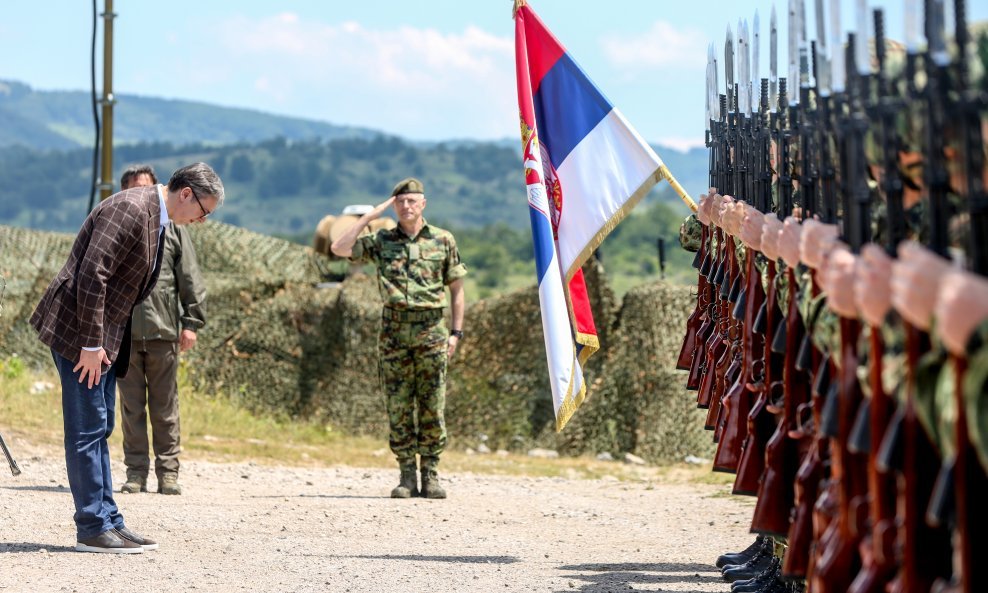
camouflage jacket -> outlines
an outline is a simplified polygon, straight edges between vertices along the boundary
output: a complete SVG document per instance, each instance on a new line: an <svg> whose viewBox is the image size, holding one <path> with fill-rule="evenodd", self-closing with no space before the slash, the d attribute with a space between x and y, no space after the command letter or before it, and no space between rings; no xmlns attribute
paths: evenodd
<svg viewBox="0 0 988 593"><path fill-rule="evenodd" d="M392 229L382 229L370 234L359 237L352 250L351 261L358 263L372 263L377 267L379 288L384 305L389 308L415 310L443 308L447 305L445 286L467 275L467 269L460 259L453 234L426 222L416 237L410 237L398 226Z"/></svg>

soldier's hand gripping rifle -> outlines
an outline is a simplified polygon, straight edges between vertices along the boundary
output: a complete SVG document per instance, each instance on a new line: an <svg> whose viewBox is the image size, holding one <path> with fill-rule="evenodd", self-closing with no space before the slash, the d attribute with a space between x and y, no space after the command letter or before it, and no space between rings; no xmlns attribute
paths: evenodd
<svg viewBox="0 0 988 593"><path fill-rule="evenodd" d="M886 392L883 380L883 362L885 346L882 336L882 321L872 319L867 330L869 336L868 379L870 395L859 407L848 445L851 452L868 455L867 473L869 508L868 530L863 535L860 551L863 567L852 583L850 591L854 593L880 593L894 576L898 566L894 546L896 530L895 511L896 486L894 476L880 469L878 461L878 445L883 439L894 413L896 401ZM903 201L903 184L898 167L901 144L898 134L899 119L905 104L893 90L894 84L887 76L883 11L876 9L874 15L876 58L878 66L876 81L877 98L870 110L874 122L873 131L882 153L882 171L880 187L885 198L887 217L885 249L888 256L894 257L896 246L907 237ZM876 245L873 253L863 255L864 265L886 265Z"/></svg>
<svg viewBox="0 0 988 593"><path fill-rule="evenodd" d="M890 587L901 590L928 590L938 578L949 576L951 569L949 532L944 528L934 528L926 522L925 517L941 462L935 444L919 419L917 411L917 373L920 357L930 349L929 336L904 318L902 326L905 337L905 375L902 389L903 399L887 429L879 449L879 462L883 469L898 469L897 508L897 546L900 569ZM928 48L923 57L927 85L921 91L916 88L915 78L909 68L913 60L907 60L907 87L913 103L920 103L925 112L924 180L928 196L930 251L946 257L947 217L946 207L948 184L944 151L944 139L947 104L946 72L950 62L945 47L943 24L943 2L938 0L925 4L925 25ZM907 29L907 48L916 47Z"/></svg>
<svg viewBox="0 0 988 593"><path fill-rule="evenodd" d="M954 350L947 364L953 366L953 403L956 409L952 441L944 443L942 465L926 520L933 526L952 525L954 533L953 541L954 573L951 589L968 593L988 590L988 575L976 564L984 545L984 535L976 527L988 523L988 506L984 502L988 494L988 476L980 463L968 429L975 424L967 417L971 410L965 397L965 377L968 367L967 358ZM984 276L988 275L988 199L985 189L984 139L982 127L988 99L970 80L967 58L969 36L966 20L966 7L963 0L955 0L955 37L957 48L953 79L957 83L948 96L953 99L948 115L952 130L960 136L962 175L958 189L967 210L970 240L967 259L971 272Z"/></svg>

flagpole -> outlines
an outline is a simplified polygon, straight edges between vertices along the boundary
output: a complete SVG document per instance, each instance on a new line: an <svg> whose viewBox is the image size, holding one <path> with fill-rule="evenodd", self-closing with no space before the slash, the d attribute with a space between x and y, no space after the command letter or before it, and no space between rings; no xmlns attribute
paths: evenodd
<svg viewBox="0 0 988 593"><path fill-rule="evenodd" d="M694 212L698 212L698 207L694 200L690 197L686 191L674 177L665 165L664 165L659 168L661 177L667 181L687 206Z"/></svg>

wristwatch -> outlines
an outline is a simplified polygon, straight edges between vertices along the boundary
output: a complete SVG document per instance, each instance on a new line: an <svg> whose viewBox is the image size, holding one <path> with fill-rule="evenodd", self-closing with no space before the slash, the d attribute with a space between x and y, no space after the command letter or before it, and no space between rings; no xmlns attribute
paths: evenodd
<svg viewBox="0 0 988 593"><path fill-rule="evenodd" d="M454 329L449 331L450 335L462 340L464 336L464 332L462 330Z"/></svg>

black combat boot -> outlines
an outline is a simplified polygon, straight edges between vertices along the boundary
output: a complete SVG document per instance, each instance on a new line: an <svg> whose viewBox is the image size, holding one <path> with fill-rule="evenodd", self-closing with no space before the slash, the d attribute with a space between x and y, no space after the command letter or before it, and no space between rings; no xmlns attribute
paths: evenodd
<svg viewBox="0 0 988 593"><path fill-rule="evenodd" d="M717 568L722 568L728 565L739 565L745 562L758 552L763 543L764 536L758 535L752 544L742 551L734 553L726 553L718 557L715 564Z"/></svg>
<svg viewBox="0 0 988 593"><path fill-rule="evenodd" d="M773 557L774 545L772 538L766 537L762 546L754 556L744 563L740 565L726 565L722 571L723 579L729 582L750 579L757 576L769 566Z"/></svg>
<svg viewBox="0 0 988 593"><path fill-rule="evenodd" d="M419 495L416 472L417 468L414 459L411 462L400 462L400 483L391 492L391 498L408 498Z"/></svg>
<svg viewBox="0 0 988 593"><path fill-rule="evenodd" d="M775 583L781 579L781 563L779 559L773 556L768 567L762 572L754 578L747 580L737 581L733 584L731 589L732 593L757 593L769 590Z"/></svg>

